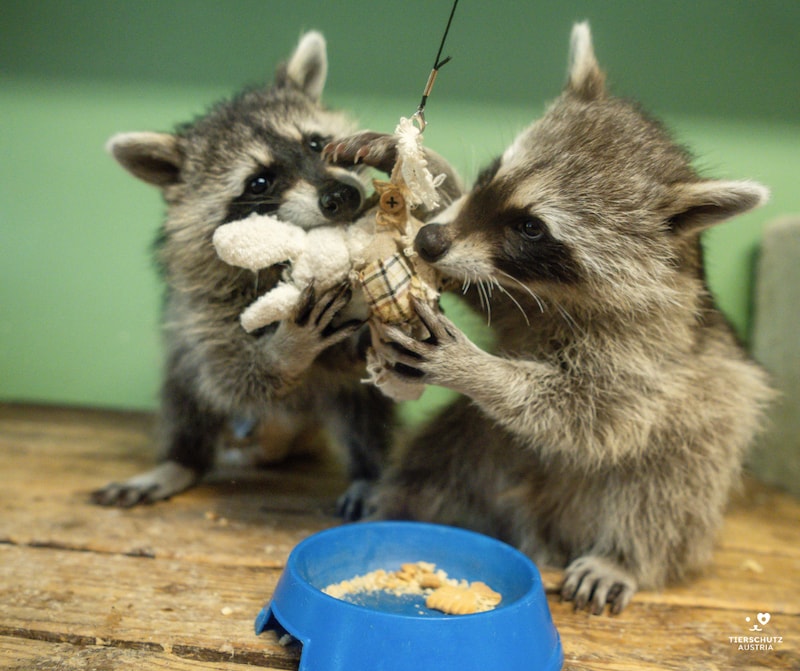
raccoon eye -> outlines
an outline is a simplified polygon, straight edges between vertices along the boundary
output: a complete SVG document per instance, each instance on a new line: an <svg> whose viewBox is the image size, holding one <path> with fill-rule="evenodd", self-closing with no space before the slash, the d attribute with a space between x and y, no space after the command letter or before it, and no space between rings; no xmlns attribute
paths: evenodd
<svg viewBox="0 0 800 671"><path fill-rule="evenodd" d="M271 187L274 180L272 174L267 171L264 171L251 178L246 187L246 193L250 195L259 195L263 194Z"/></svg>
<svg viewBox="0 0 800 671"><path fill-rule="evenodd" d="M307 141L307 145L310 149L316 153L321 153L324 148L328 143L330 139L318 134L313 134L308 137Z"/></svg>
<svg viewBox="0 0 800 671"><path fill-rule="evenodd" d="M531 241L539 241L544 238L546 231L546 226L542 220L534 217L523 221L520 225L520 231L524 237Z"/></svg>

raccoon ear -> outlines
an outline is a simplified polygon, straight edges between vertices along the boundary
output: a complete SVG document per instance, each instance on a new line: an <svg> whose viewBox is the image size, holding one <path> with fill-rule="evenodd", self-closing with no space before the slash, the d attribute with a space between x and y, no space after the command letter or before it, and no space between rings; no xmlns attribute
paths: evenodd
<svg viewBox="0 0 800 671"><path fill-rule="evenodd" d="M278 72L277 80L279 84L287 82L300 89L316 101L320 98L327 78L327 60L326 43L322 34L316 31L311 31L302 36L294 52L287 63Z"/></svg>
<svg viewBox="0 0 800 671"><path fill-rule="evenodd" d="M588 22L574 24L571 34L567 90L586 100L591 100L602 97L605 93L605 74L600 68L594 53L590 28Z"/></svg>
<svg viewBox="0 0 800 671"><path fill-rule="evenodd" d="M748 211L766 202L769 197L769 190L760 184L749 181L722 181L711 180L677 185L671 210L675 213L669 218L670 229L679 235L697 233L713 225Z"/></svg>
<svg viewBox="0 0 800 671"><path fill-rule="evenodd" d="M183 156L176 137L166 133L143 132L120 133L112 137L106 144L106 148L121 165L133 175L150 184L162 188L178 183L183 162Z"/></svg>

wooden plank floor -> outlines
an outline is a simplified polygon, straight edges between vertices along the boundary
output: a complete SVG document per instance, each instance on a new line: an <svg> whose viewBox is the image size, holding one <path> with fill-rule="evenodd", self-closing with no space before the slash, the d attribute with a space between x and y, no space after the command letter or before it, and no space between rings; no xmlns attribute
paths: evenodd
<svg viewBox="0 0 800 671"><path fill-rule="evenodd" d="M339 523L332 515L332 504L345 483L334 466L322 459L298 460L262 471L228 469L209 478L203 485L168 502L129 510L99 508L88 504L88 492L96 486L137 473L151 465L150 415L13 405L0 406L0 669L154 669L241 671L244 664L267 669L296 669L298 652L279 646L272 635L254 636L253 618L269 599L289 552L302 537ZM787 496L750 482L731 505L711 568L691 583L657 593L640 593L622 615L593 617L559 601L556 591L560 572L543 570L553 617L562 638L566 658L565 669L603 671L666 669L800 669L800 503ZM748 649L747 636L769 637L771 649ZM771 615L761 634L749 631L760 612Z"/></svg>

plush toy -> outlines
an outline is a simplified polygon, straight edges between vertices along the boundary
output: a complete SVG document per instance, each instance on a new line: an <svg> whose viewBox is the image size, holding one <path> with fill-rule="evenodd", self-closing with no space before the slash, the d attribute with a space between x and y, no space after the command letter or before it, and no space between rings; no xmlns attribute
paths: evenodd
<svg viewBox="0 0 800 671"><path fill-rule="evenodd" d="M289 318L297 305L302 289L312 283L322 292L347 280L352 267L352 255L367 242L369 236L344 227L320 226L307 231L298 226L281 221L269 215L255 215L221 226L215 231L213 242L220 258L229 264L248 269L256 273L261 269L283 263L289 263L280 282L245 309L239 318L246 332L251 332L269 324Z"/></svg>
<svg viewBox="0 0 800 671"><path fill-rule="evenodd" d="M266 215L256 215L218 227L212 240L220 258L227 263L254 271L280 263L288 264L280 282L245 309L240 317L243 328L249 332L291 316L303 289L311 283L321 292L349 280L354 287L361 287L366 308L361 317L404 326L410 335L420 339L428 335L411 302L412 296L433 306L438 305L439 279L435 270L420 259L413 250L414 237L422 224L411 212L420 205L430 210L438 205L438 188L446 176L432 177L421 145L422 133L411 119L402 118L395 131L397 139L397 158L389 181L373 181L379 203L353 224L322 226L307 230ZM405 382L387 374L386 364L371 347L367 354L368 379L395 400L417 399L425 387L421 384Z"/></svg>

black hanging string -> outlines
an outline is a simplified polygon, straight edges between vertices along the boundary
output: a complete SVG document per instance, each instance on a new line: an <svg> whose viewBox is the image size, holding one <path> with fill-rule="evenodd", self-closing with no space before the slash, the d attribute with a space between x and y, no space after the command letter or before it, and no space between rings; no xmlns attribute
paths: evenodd
<svg viewBox="0 0 800 671"><path fill-rule="evenodd" d="M424 131L426 124L424 114L424 110L429 96L432 90L438 71L451 60L450 56L440 59L459 0L454 1L450 14L432 69L422 95L420 103L414 115L418 121L420 128L420 132Z"/></svg>

